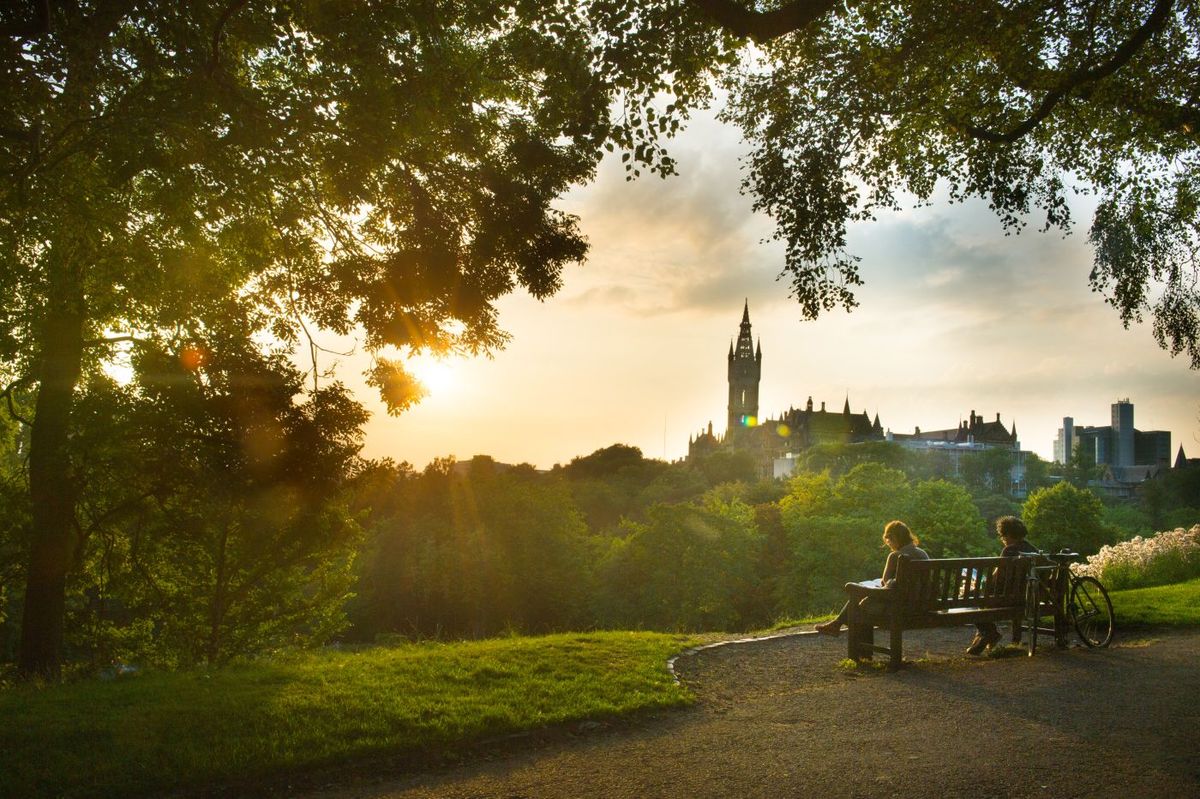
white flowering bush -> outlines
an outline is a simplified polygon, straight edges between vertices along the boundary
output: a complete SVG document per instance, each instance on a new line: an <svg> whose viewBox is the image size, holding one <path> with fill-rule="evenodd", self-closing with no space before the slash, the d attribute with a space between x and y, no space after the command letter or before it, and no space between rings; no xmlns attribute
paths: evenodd
<svg viewBox="0 0 1200 799"><path fill-rule="evenodd" d="M1086 564L1077 564L1074 568L1077 573L1094 576L1111 590L1155 586L1185 581L1200 576L1200 523L1188 529L1182 528L1158 533L1151 537L1136 536L1130 540L1102 547L1098 553L1088 557Z"/></svg>

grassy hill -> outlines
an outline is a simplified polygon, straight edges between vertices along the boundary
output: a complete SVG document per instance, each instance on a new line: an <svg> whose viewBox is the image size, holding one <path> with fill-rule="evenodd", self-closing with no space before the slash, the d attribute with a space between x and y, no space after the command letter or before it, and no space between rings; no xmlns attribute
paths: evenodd
<svg viewBox="0 0 1200 799"><path fill-rule="evenodd" d="M666 660L696 640L682 635L610 632L499 639L475 642L410 644L359 651L298 654L212 671L153 673L107 681L92 681L41 688L23 686L0 692L0 796L126 796L227 780L266 777L288 770L379 754L419 753L567 721L610 717L689 703L692 697L666 671Z"/></svg>

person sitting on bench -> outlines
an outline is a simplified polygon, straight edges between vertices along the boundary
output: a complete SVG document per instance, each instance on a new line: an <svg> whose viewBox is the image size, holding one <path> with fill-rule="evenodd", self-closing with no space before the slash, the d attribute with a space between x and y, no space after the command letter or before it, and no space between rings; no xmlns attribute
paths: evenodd
<svg viewBox="0 0 1200 799"><path fill-rule="evenodd" d="M895 519L884 527L883 540L890 550L884 567L883 574L877 585L863 584L864 596L860 599L852 599L845 604L838 615L833 620L815 626L815 630L822 634L835 636L840 635L841 629L846 623L851 607L851 602L866 603L881 602L879 597L865 595L873 588L885 588L891 585L895 579L899 557L906 556L914 560L927 560L930 556L918 546L919 541L904 522Z"/></svg>
<svg viewBox="0 0 1200 799"><path fill-rule="evenodd" d="M1004 557L1017 557L1023 554L1038 553L1038 548L1026 540L1028 532L1023 522L1016 516L1009 515L998 518L996 524L996 531L1004 546L1000 554ZM1001 635L995 624L991 622L981 622L976 624L977 632L965 652L970 655L979 655L1000 641Z"/></svg>

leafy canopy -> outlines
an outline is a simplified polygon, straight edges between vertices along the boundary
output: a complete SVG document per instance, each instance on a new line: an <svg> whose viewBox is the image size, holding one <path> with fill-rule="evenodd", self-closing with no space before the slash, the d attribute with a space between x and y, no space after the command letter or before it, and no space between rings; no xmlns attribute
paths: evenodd
<svg viewBox="0 0 1200 799"><path fill-rule="evenodd" d="M784 272L805 316L857 304L853 289L862 283L858 258L847 250L847 226L914 199L924 205L943 190L953 203L974 197L985 199L1009 232L1019 230L1039 214L1043 228L1067 231L1073 226L1068 200L1073 193L1096 195L1098 203L1089 233L1096 257L1089 283L1115 307L1126 326L1148 314L1159 345L1200 369L1200 290L1197 286L1197 249L1200 244L1200 12L1194 0L1020 0L1012 2L880 2L701 0L660 0L653 8L676 7L679 13L662 37L687 29L698 19L730 34L714 67L729 98L722 117L739 125L751 147L743 186L776 222L776 237L787 245ZM644 41L656 32L653 12L628 11L627 23Z"/></svg>

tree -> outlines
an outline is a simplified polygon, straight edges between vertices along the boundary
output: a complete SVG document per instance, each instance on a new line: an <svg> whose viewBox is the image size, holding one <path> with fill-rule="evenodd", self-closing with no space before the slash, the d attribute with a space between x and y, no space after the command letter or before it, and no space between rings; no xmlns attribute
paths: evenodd
<svg viewBox="0 0 1200 799"><path fill-rule="evenodd" d="M1099 498L1087 490L1062 482L1050 488L1035 491L1025 502L1022 509L1022 517L1028 529L1030 540L1043 550L1054 551L1066 548L1085 555L1093 554L1110 541L1111 536L1102 523L1103 505Z"/></svg>
<svg viewBox="0 0 1200 799"><path fill-rule="evenodd" d="M762 551L762 537L756 528L752 508L736 501L726 504L716 500L703 509L688 505L656 505L649 510L647 523L623 522L626 535L600 566L601 613L607 623L625 627L647 626L669 630L724 630L744 628L749 620L741 612L754 606L746 600L753 597L758 580L757 569Z"/></svg>
<svg viewBox="0 0 1200 799"><path fill-rule="evenodd" d="M1011 473L1014 461L1014 453L1008 449L995 449L964 453L961 460L961 469L964 482L977 493L995 493L1012 494Z"/></svg>
<svg viewBox="0 0 1200 799"><path fill-rule="evenodd" d="M591 41L567 10L527 3L503 10L488 2L366 3L347 14L339 3L264 5L241 2L137 3L107 2L6 4L0 11L0 264L0 391L33 406L28 476L32 513L20 657L22 671L54 675L61 660L66 577L72 566L79 491L70 449L80 377L112 358L120 346L153 346L170 338L189 342L180 359L205 351L206 332L214 320L235 315L290 345L304 340L309 324L344 333L361 325L368 349L484 351L504 343L493 302L519 285L538 298L556 291L564 265L582 259L586 247L573 218L550 205L565 188L590 176L610 132L608 100L618 78L592 69ZM381 357L369 377L397 413L420 394L398 362Z"/></svg>
<svg viewBox="0 0 1200 799"><path fill-rule="evenodd" d="M942 185L953 202L976 196L987 200L1007 230L1020 230L1034 210L1044 213L1044 229L1068 230L1072 224L1067 198L1074 189L1100 197L1089 233L1096 257L1089 283L1116 308L1125 326L1149 313L1156 341L1173 355L1185 353L1193 368L1200 368L1200 290L1196 282L1200 227L1200 114L1195 77L1200 69L1200 19L1192 3L1169 0L1028 0L970 3L786 2L766 8L733 0L695 0L690 7L723 29L758 44L722 77L731 97L723 117L737 123L752 146L745 183L757 207L771 215L788 250L785 269L805 316L856 303L852 288L861 283L857 258L846 251L847 224L899 206L904 191L925 204Z"/></svg>
<svg viewBox="0 0 1200 799"><path fill-rule="evenodd" d="M508 629L538 632L566 629L583 622L590 583L591 541L564 481L515 468L501 471L489 458L475 458L466 470L451 471L434 465L419 476L397 474L388 492L394 497L392 507L382 507L368 519L369 532L353 609L356 636L364 639L380 633L485 636Z"/></svg>
<svg viewBox="0 0 1200 799"><path fill-rule="evenodd" d="M926 549L932 557L977 557L992 554L996 548L994 541L986 532L984 521L975 505L969 492L960 485L939 479L920 482L913 487L911 506L904 517L913 531L919 536L922 548Z"/></svg>
<svg viewBox="0 0 1200 799"><path fill-rule="evenodd" d="M171 345L159 350L144 344L134 362L134 379L122 386L100 374L89 376L76 399L72 457L80 499L76 512L78 567L68 583L69 636L77 655L90 653L94 666L130 656L165 664L217 663L284 644L321 643L341 628L359 529L344 506L343 491L357 462L365 413L336 382L306 398L303 377L283 352L264 353L238 329L210 330L213 352L201 363L182 365Z"/></svg>
<svg viewBox="0 0 1200 799"><path fill-rule="evenodd" d="M1027 492L1049 486L1051 482L1049 472L1051 464L1043 460L1035 453L1030 452L1025 454L1024 463L1024 478Z"/></svg>

